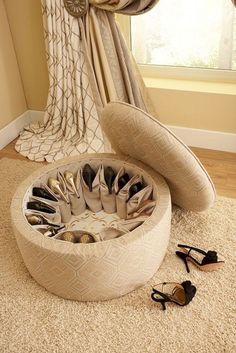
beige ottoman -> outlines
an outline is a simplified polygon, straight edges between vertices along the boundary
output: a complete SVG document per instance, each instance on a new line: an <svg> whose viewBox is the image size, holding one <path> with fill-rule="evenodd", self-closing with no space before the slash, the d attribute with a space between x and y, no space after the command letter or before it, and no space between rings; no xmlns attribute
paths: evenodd
<svg viewBox="0 0 236 353"><path fill-rule="evenodd" d="M202 211L211 206L215 198L215 191L212 182L204 168L191 151L163 125L146 113L125 103L116 102L110 104L104 109L101 122L104 130L111 142L112 147L119 154L92 154L69 158L39 169L21 184L14 196L11 207L12 222L18 245L26 266L35 280L49 291L64 298L82 301L95 301L111 299L121 296L145 284L154 274L158 269L165 255L170 234L171 212L171 196L173 202L181 207L195 211ZM132 174L141 174L145 183L153 186L153 199L157 202L152 214L142 225L118 238L89 244L75 244L56 239L48 238L41 234L28 223L25 216L25 207L34 185L38 185L42 182L46 183L49 176L55 177L58 171L63 172L68 169L74 172L88 163L97 168L100 164L108 165L117 170L122 166ZM79 229L83 225L87 231L91 231L91 218L85 218L89 215L83 215L78 219L73 221ZM102 217L98 214L93 214L92 218L97 222L96 227L101 223L106 226L106 215Z"/></svg>
<svg viewBox="0 0 236 353"><path fill-rule="evenodd" d="M18 245L26 266L34 279L49 291L64 298L85 301L94 301L110 299L123 295L146 283L154 274L163 260L167 247L170 233L171 203L169 189L164 179L150 168L127 157L119 157L112 154L92 154L66 159L42 168L36 171L21 184L14 196L11 207L12 222ZM73 172L86 163L90 163L94 168L102 163L110 166L117 170L123 165L128 172L135 174L141 174L145 182L153 186L153 198L157 201L157 205L148 220L134 230L116 239L88 244L75 244L56 239L48 238L33 229L26 219L24 213L25 205L31 192L33 185L38 185L42 182L46 182L49 176L54 176L59 171L71 170ZM78 228L82 222L78 222ZM91 231L88 226L86 230Z"/></svg>

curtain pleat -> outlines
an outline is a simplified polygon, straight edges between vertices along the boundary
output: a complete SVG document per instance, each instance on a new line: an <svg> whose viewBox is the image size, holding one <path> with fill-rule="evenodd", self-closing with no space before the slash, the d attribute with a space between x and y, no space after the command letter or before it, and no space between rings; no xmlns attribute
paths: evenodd
<svg viewBox="0 0 236 353"><path fill-rule="evenodd" d="M154 113L146 92L144 84L134 61L116 24L113 12L132 14L142 13L150 9L158 1L148 0L137 1L133 0L91 0L89 9L86 15L80 18L76 18L70 15L65 8L63 0L42 0L42 8L49 78L49 89L47 105L43 123L31 124L24 128L15 146L16 150L31 160L52 162L65 157L85 153L109 151L110 146L101 129L99 119L101 111L106 104L113 100L120 100L134 105L149 112Z"/></svg>

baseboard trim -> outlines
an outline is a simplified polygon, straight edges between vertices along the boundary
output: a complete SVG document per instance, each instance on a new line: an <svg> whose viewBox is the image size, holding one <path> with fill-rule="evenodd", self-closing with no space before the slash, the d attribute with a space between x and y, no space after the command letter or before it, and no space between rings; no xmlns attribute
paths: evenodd
<svg viewBox="0 0 236 353"><path fill-rule="evenodd" d="M207 149L223 151L236 153L236 134L218 131L205 130L182 127L176 126L168 126L169 129L177 136L187 145L193 147L198 147Z"/></svg>
<svg viewBox="0 0 236 353"><path fill-rule="evenodd" d="M167 127L187 145L189 146L222 151L236 153L236 134L223 132L189 128L169 125ZM0 130L0 150L6 146L16 138L19 134L23 127L31 123L43 120L44 112L40 111L28 110L9 124Z"/></svg>
<svg viewBox="0 0 236 353"><path fill-rule="evenodd" d="M10 143L16 138L17 138L24 127L31 123L39 121L42 121L44 113L45 112L39 111L28 110L11 122L6 126L4 128L0 129L0 150L2 149Z"/></svg>
<svg viewBox="0 0 236 353"><path fill-rule="evenodd" d="M0 130L0 150L2 149L11 142L18 136L20 131L22 130L24 126L30 123L31 119L30 113L31 112L27 111L21 115L11 122L6 126Z"/></svg>

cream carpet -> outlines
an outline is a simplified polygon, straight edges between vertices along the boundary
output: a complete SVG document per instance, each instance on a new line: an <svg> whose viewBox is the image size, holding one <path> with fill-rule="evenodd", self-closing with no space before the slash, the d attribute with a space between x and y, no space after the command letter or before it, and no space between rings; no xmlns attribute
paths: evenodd
<svg viewBox="0 0 236 353"><path fill-rule="evenodd" d="M236 200L223 198L219 198L212 209L207 212L197 214L174 208L173 213L171 241L164 262L155 277L146 286L119 299L100 303L82 303L64 300L49 293L37 284L28 273L20 256L10 224L9 209L12 196L19 182L41 165L35 163L1 159L0 164L0 253L0 353L7 353L112 353L160 353L207 353L236 352L236 213ZM183 264L174 253L178 242L192 244L204 249L218 250L227 260L224 268L216 272L208 273L201 272L191 264L191 273L187 274ZM181 281L189 279L197 286L196 296L188 306L184 307L167 304L167 311L163 312L158 304L151 301L150 294L152 285L164 281Z"/></svg>

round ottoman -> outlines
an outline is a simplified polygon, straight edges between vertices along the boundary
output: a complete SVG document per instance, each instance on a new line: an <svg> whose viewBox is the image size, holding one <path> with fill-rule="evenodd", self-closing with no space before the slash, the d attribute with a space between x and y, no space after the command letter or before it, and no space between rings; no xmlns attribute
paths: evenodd
<svg viewBox="0 0 236 353"><path fill-rule="evenodd" d="M156 119L145 112L131 105L121 102L111 102L104 108L101 118L101 123L103 130L110 141L112 148L118 154L98 154L84 155L63 160L38 170L21 184L12 201L11 210L13 225L18 245L27 268L36 281L50 291L64 298L86 301L95 301L115 298L125 294L145 284L155 274L163 259L167 248L170 232L171 210L171 201L182 208L197 212L207 210L215 201L215 189L210 177L200 162L188 147ZM99 165L110 166L117 171L122 167L133 175L141 175L146 185L152 185L152 200L147 200L155 203L155 207L142 224L117 238L88 244L76 244L53 238L48 238L41 234L28 223L25 214L26 205L32 192L32 187L47 183L49 177L57 178L58 172L64 173L67 169L74 173L88 163L98 170ZM106 214L101 215L96 212L89 217L86 213L73 220L71 227L75 224L76 230L86 230L89 234L94 233L91 224L98 230L101 225L106 225Z"/></svg>
<svg viewBox="0 0 236 353"><path fill-rule="evenodd" d="M155 274L163 259L167 248L170 232L171 210L171 201L169 189L164 179L150 167L127 156L119 156L112 154L89 154L78 157L71 157L41 168L28 177L19 187L14 196L11 207L12 224L18 245L25 264L34 279L49 291L64 298L82 301L97 301L115 298L123 295L145 284ZM54 177L60 172L67 170L74 172L86 164L87 162L97 169L102 164L113 168L117 170L122 167L133 175L138 174L142 176L145 183L153 186L153 200L157 201L154 210L144 223L133 230L115 239L86 244L76 244L53 238L49 238L34 229L28 222L25 215L26 204L32 192L32 187L47 182L49 177ZM85 223L83 216L77 223L78 228ZM91 215L96 219L98 227L100 220L96 214Z"/></svg>

